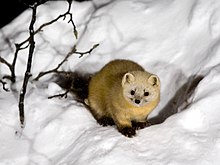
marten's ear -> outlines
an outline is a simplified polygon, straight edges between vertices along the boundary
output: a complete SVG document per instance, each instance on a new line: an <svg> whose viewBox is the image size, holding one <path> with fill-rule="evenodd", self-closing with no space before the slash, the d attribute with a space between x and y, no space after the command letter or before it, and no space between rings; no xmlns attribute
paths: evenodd
<svg viewBox="0 0 220 165"><path fill-rule="evenodd" d="M134 81L135 79L134 75L130 73L126 73L126 75L125 73L122 79L122 86L123 86L130 83Z"/></svg>
<svg viewBox="0 0 220 165"><path fill-rule="evenodd" d="M158 76L154 75L152 75L148 78L148 82L153 86L156 87L160 85L160 82Z"/></svg>

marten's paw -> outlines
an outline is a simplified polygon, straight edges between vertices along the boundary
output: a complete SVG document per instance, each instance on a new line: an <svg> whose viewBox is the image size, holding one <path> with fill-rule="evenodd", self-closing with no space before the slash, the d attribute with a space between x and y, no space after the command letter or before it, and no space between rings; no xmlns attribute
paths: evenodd
<svg viewBox="0 0 220 165"><path fill-rule="evenodd" d="M130 138L136 135L136 132L134 128L132 127L125 127L120 130L120 132L125 136Z"/></svg>
<svg viewBox="0 0 220 165"><path fill-rule="evenodd" d="M112 118L108 117L103 117L97 120L97 122L101 125L105 127L106 126L111 126L115 124Z"/></svg>
<svg viewBox="0 0 220 165"><path fill-rule="evenodd" d="M146 121L147 122L138 122L132 121L132 127L136 129L137 130L145 128L145 127L149 127L151 124L150 123Z"/></svg>

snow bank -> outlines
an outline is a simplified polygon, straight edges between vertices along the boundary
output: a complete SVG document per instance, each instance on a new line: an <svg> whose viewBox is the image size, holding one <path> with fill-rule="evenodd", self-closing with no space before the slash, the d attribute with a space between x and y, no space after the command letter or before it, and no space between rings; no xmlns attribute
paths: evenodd
<svg viewBox="0 0 220 165"><path fill-rule="evenodd" d="M62 92L61 88L49 79L42 79L37 82L30 82L25 101L26 126L21 135L14 132L19 131L18 108L18 93L0 91L0 165L31 165L35 164L46 165L107 165L118 164L143 165L149 164L158 165L218 165L220 161L220 117L220 91L219 87L220 75L220 0L187 0L183 1L171 0L144 1L140 0L111 0L102 1L95 0L94 2L74 3L72 11L79 33L79 39L75 41L71 25L67 24L68 20L60 21L52 26L47 28L36 37L36 49L33 68L33 77L43 70L54 68L63 58L74 44L78 45L78 50L88 50L95 44L99 43L101 45L90 54L80 58L76 55L72 56L63 66L62 70L73 70L77 69L92 72L99 70L104 64L113 59L124 58L136 61L149 71L159 75L161 82L161 101L159 105L150 116L150 120L161 123L138 131L136 137L130 139L123 136L113 127L100 127L85 107L75 101L71 95L64 99L48 99L46 97ZM1 56L10 61L12 60L14 48L9 46L3 38L7 37L12 43L23 41L26 37L31 12L27 10L12 22L1 30ZM57 2L52 1L41 6L38 11L38 19L36 27L66 11L67 3L61 1ZM14 85L15 90L20 90L28 51L22 51L19 56L16 72L19 81ZM8 68L1 64L0 69L1 76L8 73Z"/></svg>

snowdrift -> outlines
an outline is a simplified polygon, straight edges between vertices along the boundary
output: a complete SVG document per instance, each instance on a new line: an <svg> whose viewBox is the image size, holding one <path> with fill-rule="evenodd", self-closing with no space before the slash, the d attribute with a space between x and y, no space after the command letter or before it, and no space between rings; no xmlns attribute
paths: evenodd
<svg viewBox="0 0 220 165"><path fill-rule="evenodd" d="M18 95L20 91L28 54L27 50L22 50L19 55L16 67L17 82L12 87L14 91L6 92L0 89L0 165L7 165L89 165L109 165L116 164L141 165L220 165L220 100L220 0L187 0L183 1L171 0L116 0L101 1L95 0L93 2L73 3L72 12L79 34L79 40L74 39L71 25L67 24L67 20L61 20L36 35L36 47L32 70L33 78L40 72L54 68L64 57L73 45L77 43L77 49L81 51L89 50L95 44L100 44L90 55L86 55L81 58L77 55L72 55L61 68L65 71L73 71L77 70L92 73L98 70L109 61L118 58L132 60L140 64L147 70L158 75L161 81L161 102L148 119L157 124L138 131L135 138L127 138L122 135L113 127L101 127L83 105L74 100L72 95L61 99L57 98L46 99L50 96L63 92L61 88L51 80L52 75L48 75L37 81L30 80L25 100L25 106L26 126L19 136L15 132L20 131L18 113ZM28 28L32 11L27 10L8 25L1 29L1 56L9 61L13 60L14 50L13 44L23 41L28 35ZM39 7L37 17L36 28L67 10L68 4L64 1L51 1ZM0 76L10 73L5 65L0 64Z"/></svg>

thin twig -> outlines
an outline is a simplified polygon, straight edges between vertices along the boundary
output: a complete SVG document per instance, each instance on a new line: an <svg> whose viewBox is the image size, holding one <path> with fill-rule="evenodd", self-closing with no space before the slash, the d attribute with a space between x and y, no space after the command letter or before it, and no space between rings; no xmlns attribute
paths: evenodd
<svg viewBox="0 0 220 165"><path fill-rule="evenodd" d="M2 83L3 89L4 90L7 92L9 92L9 90L10 89L6 88L6 84L8 84L2 80L0 80L1 85Z"/></svg>
<svg viewBox="0 0 220 165"><path fill-rule="evenodd" d="M47 74L52 73L57 71L66 60L67 62L67 60L69 57L70 56L76 51L76 46L74 46L71 50L61 62L60 62L56 68L43 72L40 72L36 78L33 79L36 81L40 79L38 78L40 78Z"/></svg>
<svg viewBox="0 0 220 165"><path fill-rule="evenodd" d="M93 46L90 50L83 52L77 52L77 51L73 53L75 54L79 54L80 55L79 58L83 57L85 54L91 54L91 53L95 48L99 46L99 44L97 44L93 45Z"/></svg>
<svg viewBox="0 0 220 165"><path fill-rule="evenodd" d="M6 65L10 68L11 68L11 64L5 60L5 59L0 56L0 62Z"/></svg>
<svg viewBox="0 0 220 165"><path fill-rule="evenodd" d="M69 5L67 11L64 13L60 15L54 19L41 25L38 29L35 30L34 35L42 31L45 27L50 25L56 22L60 19L63 18L65 21L66 16L69 15L70 19L68 22L71 22L73 26L74 36L75 34L76 39L78 38L78 34L77 29L74 22L72 18L72 13L70 12L72 3L72 1L67 1ZM19 44L19 45L23 45L29 41L30 37L28 37L28 38Z"/></svg>
<svg viewBox="0 0 220 165"><path fill-rule="evenodd" d="M36 78L33 79L36 81L40 79L40 78L46 75L51 73L55 73L59 71L58 70L63 64L64 63L65 63L72 54L77 54L81 55L78 57L80 58L87 54L91 54L91 53L95 48L99 46L99 44L95 44L90 50L83 52L78 52L76 48L76 45L74 45L74 46L71 50L65 57L58 65L56 68L43 72L40 72Z"/></svg>
<svg viewBox="0 0 220 165"><path fill-rule="evenodd" d="M47 97L49 98L47 99L53 99L51 98L59 97L63 98L63 97L67 98L67 94L71 91L69 90L66 91L66 92L59 94Z"/></svg>
<svg viewBox="0 0 220 165"><path fill-rule="evenodd" d="M8 67L11 72L11 76L7 76L7 75L2 78L6 79L4 78L11 80L13 82L15 82L15 75L12 73L14 73L13 70L13 66L3 58L0 56L0 62L4 64Z"/></svg>

